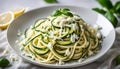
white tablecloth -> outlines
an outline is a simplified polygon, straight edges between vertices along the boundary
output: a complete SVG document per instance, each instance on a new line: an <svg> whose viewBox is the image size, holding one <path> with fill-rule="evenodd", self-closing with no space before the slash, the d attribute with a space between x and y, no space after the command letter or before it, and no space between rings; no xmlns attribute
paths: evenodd
<svg viewBox="0 0 120 69"><path fill-rule="evenodd" d="M18 56L17 55L12 49L10 49L8 42L7 44L6 34L6 30L0 30L0 57L4 57L4 56L8 58L10 60L11 64L12 65L8 65L10 66L5 68L6 69L47 69L46 67L38 66L28 63L22 60L22 58ZM103 56L103 57L92 63L84 66L74 68L77 69L98 69L96 68L101 69L109 69L111 61L111 59L112 61L119 52L120 54L119 49L120 50L119 48L120 44L120 28L118 28L116 29L117 33L117 37L115 42L113 46L113 48L110 48L112 49L108 51L106 55ZM28 8L27 11L31 10L32 9L48 5L52 5L50 4L45 3L43 0L0 0L0 13L13 9L21 7ZM57 0L60 2L56 4L61 4L74 5L84 7L90 9L94 7L100 7L98 3L97 4L96 0ZM117 1L120 1L118 0L112 0L113 4L114 3ZM113 69L120 69L120 67L118 66L115 68ZM19 59L14 59L14 57L16 57ZM12 61L15 60L15 62ZM117 48L118 50L116 50ZM12 60L11 58L12 56ZM2 69L1 67L0 69Z"/></svg>

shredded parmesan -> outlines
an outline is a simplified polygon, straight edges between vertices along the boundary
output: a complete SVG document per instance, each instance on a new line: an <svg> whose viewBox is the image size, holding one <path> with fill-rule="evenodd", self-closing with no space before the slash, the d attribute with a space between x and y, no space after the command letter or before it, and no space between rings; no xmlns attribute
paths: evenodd
<svg viewBox="0 0 120 69"><path fill-rule="evenodd" d="M51 51L53 47L53 46L51 42L49 42L47 46Z"/></svg>
<svg viewBox="0 0 120 69"><path fill-rule="evenodd" d="M67 56L71 54L70 53L69 48L68 48L65 53Z"/></svg>

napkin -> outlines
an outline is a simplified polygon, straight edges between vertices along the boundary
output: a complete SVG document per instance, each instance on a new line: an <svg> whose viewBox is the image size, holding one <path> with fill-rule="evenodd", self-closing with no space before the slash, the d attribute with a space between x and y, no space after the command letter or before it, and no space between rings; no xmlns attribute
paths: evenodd
<svg viewBox="0 0 120 69"><path fill-rule="evenodd" d="M5 69L48 69L48 68L40 66L37 66L33 64L29 63L28 62L23 60L22 58L17 55L15 51L12 50L7 41L6 34L7 34L7 30L2 31L1 29L0 31L0 57L5 57L10 61L10 65L9 66L4 68ZM92 68L97 69L120 69L120 65L116 66L115 67L113 62L115 58L119 53L120 55L120 47L119 49L120 43L120 27L119 27L115 29L116 31L116 39L111 49L102 57L96 61L90 64L79 67L76 67L76 69L94 69ZM0 69L2 69L1 67Z"/></svg>

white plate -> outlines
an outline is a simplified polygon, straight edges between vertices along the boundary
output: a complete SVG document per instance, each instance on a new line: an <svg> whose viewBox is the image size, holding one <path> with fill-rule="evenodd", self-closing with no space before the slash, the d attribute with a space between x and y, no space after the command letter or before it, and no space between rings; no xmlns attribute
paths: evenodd
<svg viewBox="0 0 120 69"><path fill-rule="evenodd" d="M10 45L18 54L19 55L24 59L31 63L36 64L42 66L50 67L55 68L68 68L72 67L81 66L92 62L96 60L105 54L111 47L115 39L115 32L113 27L111 23L103 16L91 10L89 10L85 8L81 7L71 6L53 5L55 6L48 6L40 8L33 10L30 11L15 19L10 25L8 29L7 34L8 41ZM27 57L25 57L21 55L21 50L20 52L19 46L16 45L15 41L20 38L17 37L17 34L19 29L22 33L26 30L25 29L34 24L34 22L38 19L46 17L51 14L54 10L58 9L59 8L68 8L72 11L81 16L81 18L82 18L89 24L93 25L94 24L98 24L101 28L102 26L102 30L101 31L104 37L105 37L102 43L102 50L101 48L100 52L93 56L80 63L78 61L74 62L66 63L64 65L48 64L40 63Z"/></svg>

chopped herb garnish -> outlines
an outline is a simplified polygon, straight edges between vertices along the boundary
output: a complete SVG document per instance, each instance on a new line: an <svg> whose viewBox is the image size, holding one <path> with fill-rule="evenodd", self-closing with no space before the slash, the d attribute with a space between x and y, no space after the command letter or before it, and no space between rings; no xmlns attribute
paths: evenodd
<svg viewBox="0 0 120 69"><path fill-rule="evenodd" d="M111 1L109 0L97 0L100 5L108 10L112 9L113 6Z"/></svg>
<svg viewBox="0 0 120 69"><path fill-rule="evenodd" d="M99 13L104 15L104 14L107 12L102 9L96 8L91 9Z"/></svg>

